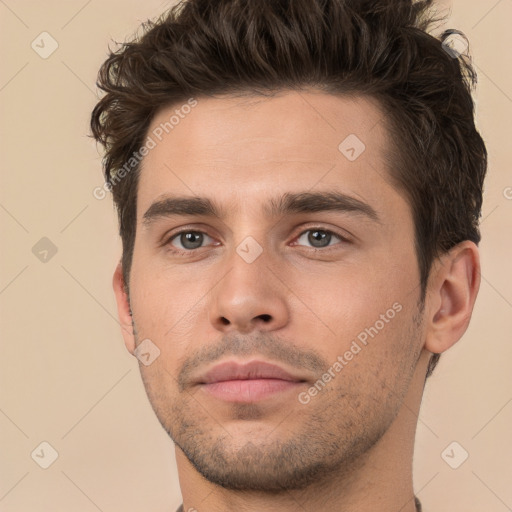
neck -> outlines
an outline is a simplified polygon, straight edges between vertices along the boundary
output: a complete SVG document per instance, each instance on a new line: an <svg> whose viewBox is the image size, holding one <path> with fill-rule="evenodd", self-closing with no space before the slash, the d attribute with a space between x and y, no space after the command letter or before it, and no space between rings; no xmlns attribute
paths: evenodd
<svg viewBox="0 0 512 512"><path fill-rule="evenodd" d="M412 467L415 434L429 353L423 352L399 413L386 432L374 446L359 458L350 468L346 468L305 489L284 491L278 494L225 489L208 481L195 469L182 451L176 446L176 458L183 501L183 510L207 510L211 512L226 512L232 510L242 510L246 512L294 512L299 509L310 510L325 510L371 512L378 510L382 512L417 512L413 490Z"/></svg>

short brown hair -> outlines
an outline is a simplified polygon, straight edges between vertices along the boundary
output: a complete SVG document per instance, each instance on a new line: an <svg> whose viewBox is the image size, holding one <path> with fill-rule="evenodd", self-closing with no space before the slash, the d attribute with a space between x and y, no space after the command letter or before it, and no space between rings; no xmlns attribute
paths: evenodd
<svg viewBox="0 0 512 512"><path fill-rule="evenodd" d="M445 43L454 31L447 30L437 38L426 32L436 20L431 13L432 0L267 0L185 0L174 6L156 21L143 24L143 35L113 51L100 69L97 85L106 93L94 108L91 119L92 135L105 146L104 172L117 208L123 248L122 264L127 291L136 231L136 206L139 165L120 180L116 174L142 145L151 121L159 109L194 97L249 93L265 96L283 90L314 88L333 94L366 94L377 99L384 111L393 146L388 159L391 179L405 194L412 208L415 227L415 245L421 277L421 301L423 305L430 268L435 258L464 240L480 242L479 219L481 214L483 182L487 167L487 155L485 145L475 126L471 92L476 83L476 75L467 55L454 54ZM431 375L440 355L433 354L427 374Z"/></svg>

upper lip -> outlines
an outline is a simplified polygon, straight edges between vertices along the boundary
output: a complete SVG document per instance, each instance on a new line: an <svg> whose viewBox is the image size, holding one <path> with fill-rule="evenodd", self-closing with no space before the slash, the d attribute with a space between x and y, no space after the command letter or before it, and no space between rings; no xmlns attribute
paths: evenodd
<svg viewBox="0 0 512 512"><path fill-rule="evenodd" d="M289 381L304 382L305 379L293 375L282 368L278 365L257 360L253 360L249 362L241 363L234 361L227 361L218 364L205 373L200 376L197 381L200 384L206 384L223 381L234 380L265 379L277 379Z"/></svg>

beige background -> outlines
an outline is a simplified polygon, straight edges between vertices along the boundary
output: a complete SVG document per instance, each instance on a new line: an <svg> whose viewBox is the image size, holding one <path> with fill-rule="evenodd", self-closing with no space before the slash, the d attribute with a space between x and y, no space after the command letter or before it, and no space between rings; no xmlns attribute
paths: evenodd
<svg viewBox="0 0 512 512"><path fill-rule="evenodd" d="M90 111L97 100L95 78L111 38L122 41L136 30L139 23L162 12L169 3L157 1L98 0L46 1L0 0L2 60L0 80L0 157L1 165L0 220L2 235L0 287L1 334L0 411L0 511L151 512L174 511L181 501L172 444L149 407L135 361L125 350L116 318L111 276L120 253L116 221L109 196L101 202L93 197L92 190L102 183L99 154L87 135ZM512 509L511 428L512 413L511 344L512 290L512 198L511 148L512 74L510 67L512 0L456 0L441 6L452 6L450 25L468 34L480 79L477 94L478 124L491 156L485 195L481 250L483 269L481 290L469 331L449 353L444 355L426 390L418 426L414 472L415 489L428 512L504 512ZM30 46L42 31L48 31L60 46L48 59L42 59ZM451 469L440 454L455 440L470 456L458 469ZM58 252L43 263L31 250L43 236L51 240ZM56 461L46 470L38 465L50 452L33 451L45 440L59 453Z"/></svg>

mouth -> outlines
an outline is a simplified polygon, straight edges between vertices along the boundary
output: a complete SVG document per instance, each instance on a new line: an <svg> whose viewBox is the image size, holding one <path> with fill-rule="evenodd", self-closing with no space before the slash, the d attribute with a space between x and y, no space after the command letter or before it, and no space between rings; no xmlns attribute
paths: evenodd
<svg viewBox="0 0 512 512"><path fill-rule="evenodd" d="M281 367L267 362L254 360L243 364L233 361L229 361L218 364L199 378L196 383L209 395L227 402L242 402L247 403L260 401L278 395L284 397L286 393L298 390L308 380L298 375L294 375Z"/></svg>

